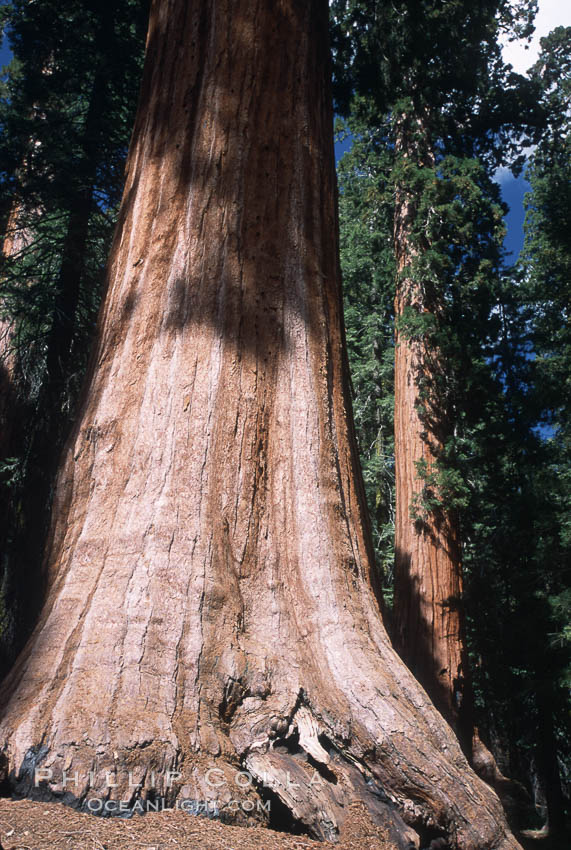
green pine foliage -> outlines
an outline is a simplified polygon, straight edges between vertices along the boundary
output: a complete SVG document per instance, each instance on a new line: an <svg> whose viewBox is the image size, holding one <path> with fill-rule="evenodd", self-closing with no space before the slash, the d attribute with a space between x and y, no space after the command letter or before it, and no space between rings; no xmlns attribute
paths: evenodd
<svg viewBox="0 0 571 850"><path fill-rule="evenodd" d="M570 723L571 649L571 525L569 514L571 497L571 255L571 28L558 27L541 41L541 54L530 75L541 85L543 105L549 117L547 128L532 154L527 174L532 188L526 199L525 245L520 264L516 304L531 357L526 364L522 410L537 441L536 455L527 470L527 487L530 492L533 534L530 542L528 576L529 586L528 609L522 597L518 611L525 617L531 607L538 632L530 643L536 658L524 665L524 680L539 683L536 692L544 693L543 703L536 698L530 710L540 726L550 725L550 733L557 742L560 770L568 788L571 778Z"/></svg>
<svg viewBox="0 0 571 850"><path fill-rule="evenodd" d="M537 487L546 494L551 522L543 533L542 565L549 564L551 577L543 595L550 605L553 622L553 645L568 651L563 679L569 685L571 678L571 524L569 509L571 489L571 113L571 28L558 27L541 41L542 53L531 73L542 85L545 107L550 116L547 130L533 154L527 175L533 189L526 199L525 243L522 262L523 276L520 296L534 357L531 367L531 397L543 438L546 459Z"/></svg>
<svg viewBox="0 0 571 850"><path fill-rule="evenodd" d="M0 178L2 189L4 228L12 210L18 211L14 229L25 235L26 248L3 264L1 300L4 314L17 324L15 338L25 397L38 399L45 376L50 330L62 315L59 293L66 241L72 217L86 207L87 229L82 254L74 270L79 290L74 315L65 317L73 327L70 342L70 362L74 362L66 380L72 383L61 402L68 409L79 382L84 365L122 186L125 157L134 116L141 69L146 12L144 4L128 0L68 0L37 3L14 0L2 8L2 22L14 54L0 104Z"/></svg>
<svg viewBox="0 0 571 850"><path fill-rule="evenodd" d="M343 274L346 335L352 377L353 405L366 493L370 511L376 560L386 594L391 595L394 552L394 438L393 430L394 300L395 267L392 240L392 206L391 157L386 148L386 140L362 126L359 133L353 123L353 147L342 159L338 167L340 227L340 249ZM340 140L348 131L347 126L339 120L337 130Z"/></svg>

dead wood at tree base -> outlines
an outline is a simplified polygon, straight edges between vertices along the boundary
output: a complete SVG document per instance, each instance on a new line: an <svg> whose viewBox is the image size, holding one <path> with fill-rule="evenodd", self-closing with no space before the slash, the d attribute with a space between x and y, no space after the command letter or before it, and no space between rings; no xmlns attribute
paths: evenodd
<svg viewBox="0 0 571 850"><path fill-rule="evenodd" d="M48 751L29 752L19 778L14 771L8 781L17 793L38 800L58 799L87 811L115 815L129 810L140 813L154 807L195 805L214 813L225 822L245 825L257 820L322 840L336 841L347 835L347 813L352 803L363 803L372 821L385 830L394 846L403 850L427 846L431 840L442 839L447 847L518 848L505 827L499 801L494 802L483 784L471 773L455 741L450 746L441 737L443 754L439 763L434 737L444 729L424 727L425 748L433 758L430 766L408 753L399 734L385 738L385 749L367 747L358 733L363 732L344 715L343 725L327 726L298 698L294 711L284 721L268 710L263 735L259 707L255 732L250 725L248 739L243 717L237 716L235 724L226 729L229 739L238 747L230 758L181 755L180 748L167 756L158 745L148 742L122 750L96 756L80 746L67 747L67 762ZM424 711L435 713L427 700ZM418 751L418 741L410 743ZM248 705L246 715L255 707Z"/></svg>

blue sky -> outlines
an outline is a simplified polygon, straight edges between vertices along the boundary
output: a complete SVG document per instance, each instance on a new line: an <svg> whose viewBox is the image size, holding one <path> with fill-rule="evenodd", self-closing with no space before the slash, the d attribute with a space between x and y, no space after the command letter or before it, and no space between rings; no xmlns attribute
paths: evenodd
<svg viewBox="0 0 571 850"><path fill-rule="evenodd" d="M508 172L495 176L500 185L503 199L508 205L509 209L506 219L507 232L504 242L504 246L508 254L507 260L510 264L516 261L523 244L524 204L524 195L531 187L523 175L516 179Z"/></svg>

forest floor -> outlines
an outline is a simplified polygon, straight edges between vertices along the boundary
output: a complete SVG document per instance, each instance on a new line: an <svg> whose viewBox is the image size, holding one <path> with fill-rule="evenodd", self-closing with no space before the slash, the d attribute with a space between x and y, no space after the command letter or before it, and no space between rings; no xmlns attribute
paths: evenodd
<svg viewBox="0 0 571 850"><path fill-rule="evenodd" d="M235 827L202 817L193 816L180 810L146 814L128 819L99 817L78 811L60 804L0 799L0 847L4 850L170 850L175 847L184 850L322 850L325 846L339 850L394 850L394 846L379 827L373 825L358 804L351 807L346 832L348 838L334 845L320 843L305 836L294 836L259 827Z"/></svg>
<svg viewBox="0 0 571 850"><path fill-rule="evenodd" d="M380 828L372 824L361 805L355 804L350 807L345 833L347 837L335 845L314 841L306 836L296 836L259 827L241 827L227 825L215 820L194 816L183 811L168 811L129 818L104 818L77 811L62 804L0 799L0 850L173 850L178 847L182 850L323 850L329 846L334 850L394 850L395 846ZM566 850L571 844L551 839L538 831L527 830L518 837L525 850Z"/></svg>

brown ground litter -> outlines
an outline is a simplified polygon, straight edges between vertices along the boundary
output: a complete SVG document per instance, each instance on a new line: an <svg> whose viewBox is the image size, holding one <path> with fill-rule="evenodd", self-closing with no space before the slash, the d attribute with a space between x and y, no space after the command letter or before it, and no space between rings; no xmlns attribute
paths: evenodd
<svg viewBox="0 0 571 850"><path fill-rule="evenodd" d="M394 845L388 841L382 830L371 823L360 804L351 805L346 839L335 845L319 843L304 836L294 836L258 827L235 827L180 811L152 813L127 819L98 817L77 811L61 804L1 799L0 804L0 839L2 850L170 850L174 848L209 850L324 850L328 847L344 850L394 850Z"/></svg>

